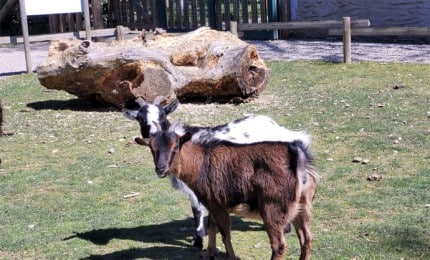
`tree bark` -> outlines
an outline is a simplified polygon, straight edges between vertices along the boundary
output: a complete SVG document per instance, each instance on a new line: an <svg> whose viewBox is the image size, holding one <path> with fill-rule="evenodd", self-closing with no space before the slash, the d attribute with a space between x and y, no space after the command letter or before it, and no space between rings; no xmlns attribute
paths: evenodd
<svg viewBox="0 0 430 260"><path fill-rule="evenodd" d="M216 31L206 28L201 28L197 30L181 36L174 36L167 34L144 35L138 39L107 43L73 40L52 42L50 48L48 59L38 66L37 71L40 83L47 88L64 90L81 98L88 98L107 102L119 108L125 107L129 102L141 97L147 101L152 102L156 96L163 96L167 103L177 98L182 101L198 99L203 100L224 101L235 98L245 99L256 96L267 86L269 72L264 62L259 57L255 47L246 43L229 33Z"/></svg>

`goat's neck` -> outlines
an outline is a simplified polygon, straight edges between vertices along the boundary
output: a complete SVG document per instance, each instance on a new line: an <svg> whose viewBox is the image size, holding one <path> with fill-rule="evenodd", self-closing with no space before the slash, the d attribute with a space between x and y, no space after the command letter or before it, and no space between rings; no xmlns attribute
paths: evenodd
<svg viewBox="0 0 430 260"><path fill-rule="evenodd" d="M198 145L192 144L191 142L187 142L180 147L180 148L176 153L172 161L171 168L173 174L178 178L185 182L187 185L192 186L196 181L198 177L199 172L203 165L204 152L202 147Z"/></svg>

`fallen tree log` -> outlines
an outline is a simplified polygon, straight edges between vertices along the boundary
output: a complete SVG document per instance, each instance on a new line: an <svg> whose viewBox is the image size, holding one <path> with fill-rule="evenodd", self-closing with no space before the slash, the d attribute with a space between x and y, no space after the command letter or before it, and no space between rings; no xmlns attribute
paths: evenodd
<svg viewBox="0 0 430 260"><path fill-rule="evenodd" d="M181 102L196 99L203 100L224 101L234 98L246 99L258 95L267 85L269 72L263 60L260 59L255 47L242 41L228 32L220 32L204 27L179 37L164 33L154 35L150 38L146 35L135 40L115 41L109 43L74 40L63 40L51 42L48 58L37 67L37 72L40 83L47 88L66 91L81 98L92 99L109 103L118 108L122 108L139 97L151 102L158 96L163 96L166 103L178 98Z"/></svg>

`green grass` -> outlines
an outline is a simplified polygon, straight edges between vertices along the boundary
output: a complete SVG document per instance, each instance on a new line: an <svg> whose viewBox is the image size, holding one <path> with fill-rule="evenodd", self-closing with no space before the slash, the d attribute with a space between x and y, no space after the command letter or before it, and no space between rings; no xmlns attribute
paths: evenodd
<svg viewBox="0 0 430 260"><path fill-rule="evenodd" d="M226 104L182 104L170 117L191 124L212 125L224 123L250 113L266 114L272 117L280 124L291 129L305 129L312 135L315 164L321 176L314 205L312 227L314 238L312 253L314 259L430 259L430 208L425 206L430 204L430 120L427 114L430 108L430 65L402 64L356 63L350 65L304 61L300 62L268 62L272 75L269 85L258 99L237 106ZM127 144L139 132L138 123L126 120L116 109L93 106L63 92L46 90L38 82L36 75L22 75L0 80L0 97L4 103L5 130L13 131L14 135L0 138L0 259L36 258L40 259L119 258L184 259L198 258L198 254L190 249L193 230L190 206L184 195L172 189L168 180L156 177L151 156L147 148ZM233 246L242 259L266 259L271 256L268 239L259 222L234 218ZM289 246L288 259L298 259L299 249L295 233L286 235ZM352 159L357 156L370 160L367 164L352 163ZM383 175L381 181L367 181L367 177L373 174ZM139 196L128 199L122 197L132 192L140 192ZM225 251L219 239L218 246Z"/></svg>

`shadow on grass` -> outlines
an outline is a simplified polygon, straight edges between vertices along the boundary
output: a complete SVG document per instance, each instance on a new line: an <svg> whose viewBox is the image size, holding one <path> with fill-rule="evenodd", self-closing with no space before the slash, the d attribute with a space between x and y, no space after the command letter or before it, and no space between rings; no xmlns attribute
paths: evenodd
<svg viewBox="0 0 430 260"><path fill-rule="evenodd" d="M192 238L194 234L194 227L192 218L182 220L177 220L160 224L142 226L130 228L116 228L100 229L77 233L62 240L64 241L77 238L89 241L97 245L103 246L108 244L110 240L114 239L138 241L144 243L159 243L166 244L166 246L157 246L146 248L132 248L111 253L104 255L92 255L83 259L134 259L139 258L162 259L169 259L176 258L180 255L192 255L199 259L198 249L192 247ZM262 224L257 222L252 222L236 217L231 217L233 230L242 231L264 231Z"/></svg>
<svg viewBox="0 0 430 260"><path fill-rule="evenodd" d="M425 231L419 229L415 227L402 226L400 227L395 227L383 225L375 228L374 234L370 233L370 239L372 239L372 235L384 238L377 242L380 248L386 248L408 256L413 258L420 259L429 259L430 253L430 241L428 237L426 237ZM368 231L363 231L365 234Z"/></svg>
<svg viewBox="0 0 430 260"><path fill-rule="evenodd" d="M142 259L140 258L149 259L201 259L199 252L196 250L192 252L192 249L188 248L183 248L168 246L156 246L149 248L133 248L119 251L108 254L102 255L92 255L85 258L81 258L81 260L95 260L118 259Z"/></svg>
<svg viewBox="0 0 430 260"><path fill-rule="evenodd" d="M120 111L115 108L106 104L95 101L83 99L70 99L68 100L54 100L40 101L27 104L27 106L35 110L69 110L73 111L92 112L101 112Z"/></svg>

